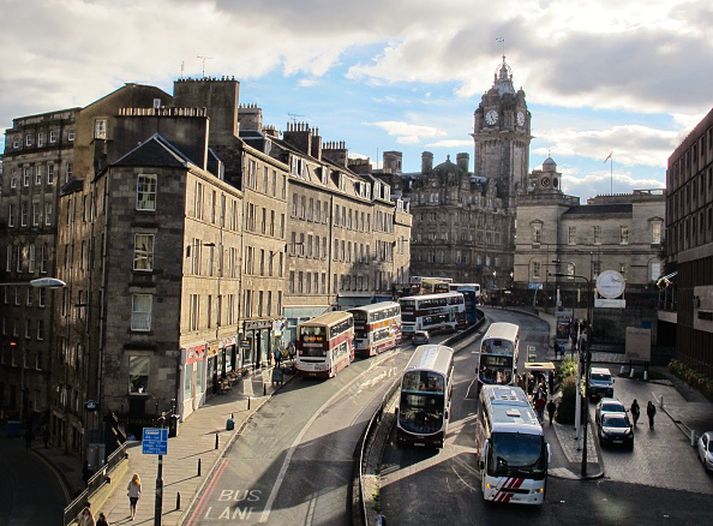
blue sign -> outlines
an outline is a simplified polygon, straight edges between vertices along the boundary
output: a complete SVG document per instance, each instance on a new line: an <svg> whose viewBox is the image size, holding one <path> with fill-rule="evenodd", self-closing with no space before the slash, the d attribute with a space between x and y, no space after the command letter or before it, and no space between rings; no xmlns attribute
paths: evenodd
<svg viewBox="0 0 713 526"><path fill-rule="evenodd" d="M142 454L162 455L167 455L168 435L168 428L143 428L142 445Z"/></svg>
<svg viewBox="0 0 713 526"><path fill-rule="evenodd" d="M543 284L540 282L529 282L528 284L528 288L531 290L540 290L543 288Z"/></svg>

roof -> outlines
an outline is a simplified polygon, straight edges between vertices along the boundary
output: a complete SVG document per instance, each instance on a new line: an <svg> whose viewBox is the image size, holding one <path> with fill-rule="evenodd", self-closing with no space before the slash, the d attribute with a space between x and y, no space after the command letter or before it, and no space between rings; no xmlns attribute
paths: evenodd
<svg viewBox="0 0 713 526"><path fill-rule="evenodd" d="M304 322L300 323L300 325L313 324L331 325L331 324L354 317L351 313L344 311L330 311L322 314Z"/></svg>
<svg viewBox="0 0 713 526"><path fill-rule="evenodd" d="M632 203L615 203L613 204L591 205L583 205L573 206L562 215L565 216L594 215L602 215L625 214L632 215Z"/></svg>
<svg viewBox="0 0 713 526"><path fill-rule="evenodd" d="M481 389L480 397L492 424L492 432L516 432L543 435L542 429L531 405L522 389L518 387L506 385L484 385Z"/></svg>
<svg viewBox="0 0 713 526"><path fill-rule="evenodd" d="M482 339L482 340L491 339L497 339L514 340L517 336L519 332L519 326L515 324L506 322L496 322L491 324Z"/></svg>
<svg viewBox="0 0 713 526"><path fill-rule="evenodd" d="M453 360L453 349L446 346L435 344L418 346L415 351L404 370L404 374L411 371L427 370L434 371L447 375Z"/></svg>
<svg viewBox="0 0 713 526"><path fill-rule="evenodd" d="M396 302L390 301L381 302L357 307L349 310L351 311L356 310L367 312L370 312L390 307L397 307L400 305Z"/></svg>
<svg viewBox="0 0 713 526"><path fill-rule="evenodd" d="M83 188L83 180L72 177L74 178L71 179L60 188L60 196L64 196L81 191Z"/></svg>
<svg viewBox="0 0 713 526"><path fill-rule="evenodd" d="M458 294L463 295L455 291L451 291L449 292L439 293L433 294L419 295L404 297L400 298L399 301L406 300L422 300L435 299L446 296L452 296Z"/></svg>
<svg viewBox="0 0 713 526"><path fill-rule="evenodd" d="M172 167L176 168L187 167L191 161L182 153L166 140L160 134L156 133L120 158L111 165L114 166L142 166L165 167Z"/></svg>

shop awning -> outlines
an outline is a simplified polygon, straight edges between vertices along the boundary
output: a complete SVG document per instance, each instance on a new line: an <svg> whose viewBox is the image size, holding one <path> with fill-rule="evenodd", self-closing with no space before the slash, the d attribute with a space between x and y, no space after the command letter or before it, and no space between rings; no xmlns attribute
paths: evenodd
<svg viewBox="0 0 713 526"><path fill-rule="evenodd" d="M544 372L555 371L555 365L551 362L525 362L525 371L534 372Z"/></svg>

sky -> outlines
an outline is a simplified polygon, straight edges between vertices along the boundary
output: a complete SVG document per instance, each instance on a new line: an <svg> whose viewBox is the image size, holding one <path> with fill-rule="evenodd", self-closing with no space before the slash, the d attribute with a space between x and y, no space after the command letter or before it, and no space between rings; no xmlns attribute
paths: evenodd
<svg viewBox="0 0 713 526"><path fill-rule="evenodd" d="M583 197L634 189L664 187L667 157L713 105L713 8L707 0L611 0L589 1L485 0L249 0L0 0L3 23L0 32L0 128L10 127L14 117L88 104L126 82L151 83L171 93L173 81L181 75L197 77L202 74L235 76L240 82L240 102L261 105L265 122L284 130L288 121L303 121L319 129L324 140L346 141L352 156L369 156L376 167L384 150L402 150L404 171L419 171L422 150L433 151L436 164L463 151L473 154L473 114L504 55L512 70L515 88L524 88L532 118L530 169L539 168L549 153L558 164L564 192ZM613 164L602 162L612 152Z"/></svg>

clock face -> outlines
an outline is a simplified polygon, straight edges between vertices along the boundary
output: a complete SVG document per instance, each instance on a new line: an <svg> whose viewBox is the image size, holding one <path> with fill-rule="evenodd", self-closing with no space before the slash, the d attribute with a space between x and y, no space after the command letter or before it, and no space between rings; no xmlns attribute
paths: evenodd
<svg viewBox="0 0 713 526"><path fill-rule="evenodd" d="M619 272L611 270L607 270L599 274L596 281L596 289L599 295L607 299L615 299L621 296L625 288L625 279Z"/></svg>
<svg viewBox="0 0 713 526"><path fill-rule="evenodd" d="M549 187L551 182L549 178L547 177L543 177L540 182L541 186L545 188L547 188Z"/></svg>
<svg viewBox="0 0 713 526"><path fill-rule="evenodd" d="M525 116L523 112L518 112L517 115L517 124L520 126L524 126L525 122Z"/></svg>
<svg viewBox="0 0 713 526"><path fill-rule="evenodd" d="M492 125L496 123L498 120L498 115L497 111L493 110L491 110L487 112L485 116L485 120L488 125Z"/></svg>

